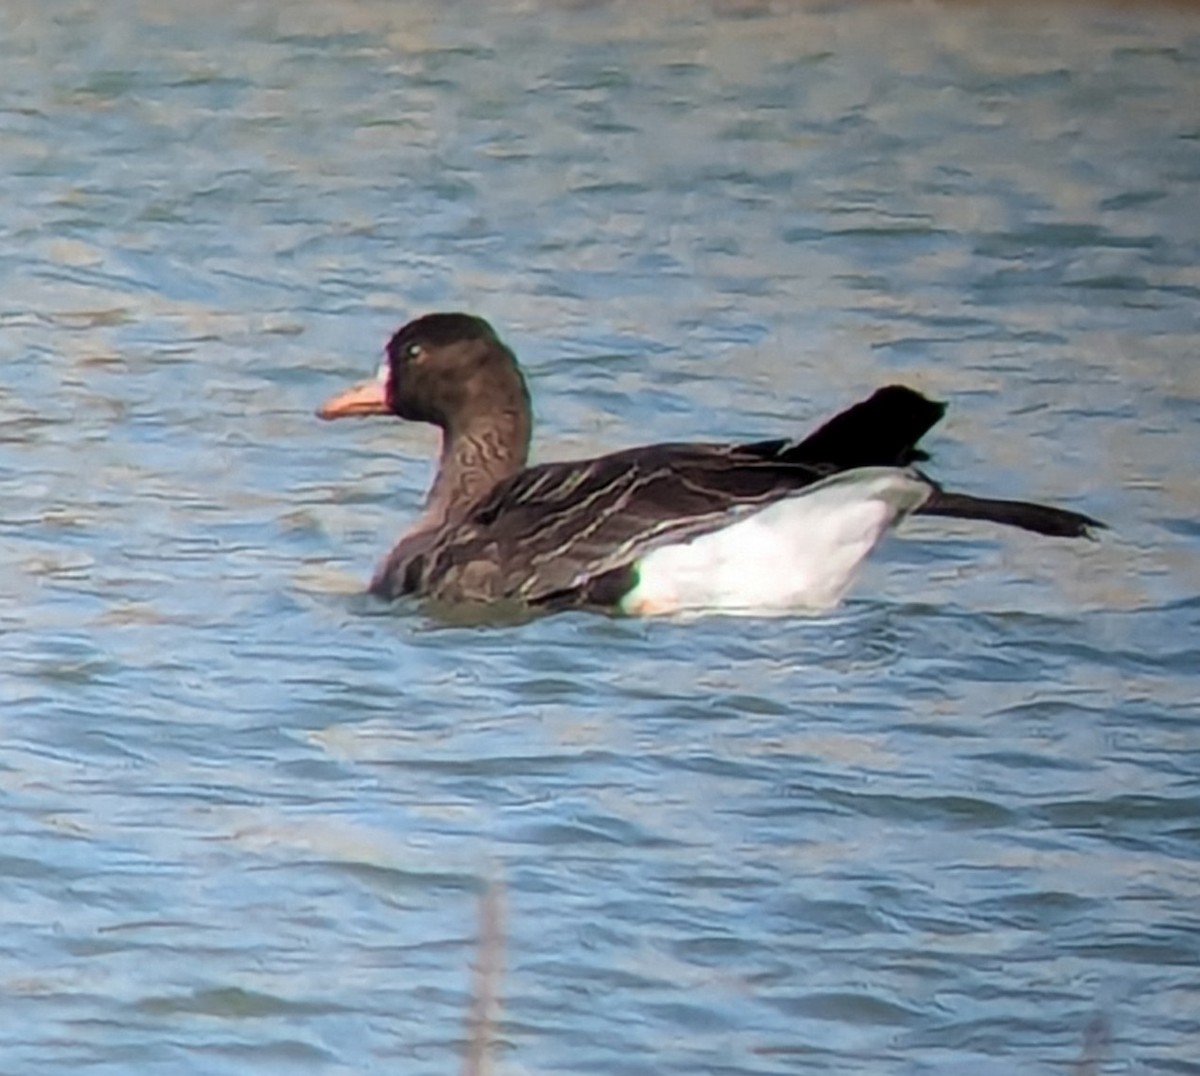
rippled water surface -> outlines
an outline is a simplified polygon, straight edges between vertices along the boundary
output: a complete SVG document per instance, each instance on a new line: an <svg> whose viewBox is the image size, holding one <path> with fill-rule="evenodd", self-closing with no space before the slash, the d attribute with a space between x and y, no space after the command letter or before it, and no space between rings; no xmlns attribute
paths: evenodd
<svg viewBox="0 0 1200 1076"><path fill-rule="evenodd" d="M459 1067L480 891L492 875L505 879L507 963L495 1061L500 1073L1200 1073L1200 489L1200 13L1186 7L791 4L401 4L392 0L112 4L10 0L0 8L0 632L0 1072L443 1074ZM373 564L420 505L433 436L383 419L323 426L311 414L325 396L371 371L387 333L411 315L440 307L484 313L525 359L537 401L541 456L577 455L654 439L795 433L879 384L901 379L953 404L930 441L936 475L957 486L1068 503L1113 524L1100 543L1053 541L966 524L918 522L884 548L851 600L832 617L643 622L577 614L495 627L369 604L358 593Z"/></svg>

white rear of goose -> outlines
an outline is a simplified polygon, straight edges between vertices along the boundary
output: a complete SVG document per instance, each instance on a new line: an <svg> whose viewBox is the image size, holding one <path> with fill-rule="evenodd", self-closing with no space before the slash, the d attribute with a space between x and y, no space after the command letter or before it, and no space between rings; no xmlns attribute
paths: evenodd
<svg viewBox="0 0 1200 1076"><path fill-rule="evenodd" d="M921 506L932 492L930 484L906 469L873 467L848 471L815 484L691 541L659 547L638 560L636 585L621 602L623 611L636 615L660 615L690 611L718 611L750 613L827 610L838 603L854 579L861 564L893 525Z"/></svg>

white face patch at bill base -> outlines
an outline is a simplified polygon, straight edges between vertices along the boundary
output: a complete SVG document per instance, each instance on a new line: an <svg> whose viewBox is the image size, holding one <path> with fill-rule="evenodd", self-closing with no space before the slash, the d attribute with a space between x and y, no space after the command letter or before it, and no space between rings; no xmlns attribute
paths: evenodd
<svg viewBox="0 0 1200 1076"><path fill-rule="evenodd" d="M654 549L637 562L637 583L621 602L622 611L635 615L661 615L691 611L719 611L751 613L828 610L841 601L862 563L891 527L921 505L932 491L928 483L908 471L895 468L862 468L829 478L716 530L691 540Z"/></svg>

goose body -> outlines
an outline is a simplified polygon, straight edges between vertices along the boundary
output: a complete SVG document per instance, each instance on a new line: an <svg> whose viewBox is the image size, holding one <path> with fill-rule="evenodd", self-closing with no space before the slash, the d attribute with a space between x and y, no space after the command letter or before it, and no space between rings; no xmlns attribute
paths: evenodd
<svg viewBox="0 0 1200 1076"><path fill-rule="evenodd" d="M317 413L325 419L388 413L438 426L444 433L440 464L423 513L379 566L369 589L386 600L408 594L451 602L508 601L536 607L597 606L643 615L712 609L744 612L827 609L841 599L863 561L891 527L912 512L990 520L1052 535L1079 538L1102 524L1077 512L1026 502L989 499L945 491L912 465L926 457L916 443L943 415L945 407L904 386L886 386L799 441L782 439L744 444L708 443L653 444L585 460L527 466L531 424L529 396L516 359L483 318L452 313L427 315L404 326L392 337L378 377L332 397Z"/></svg>

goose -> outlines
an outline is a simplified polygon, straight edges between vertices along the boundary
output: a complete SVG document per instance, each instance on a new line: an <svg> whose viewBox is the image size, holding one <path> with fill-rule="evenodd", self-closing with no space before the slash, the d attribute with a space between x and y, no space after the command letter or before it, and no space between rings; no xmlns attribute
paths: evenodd
<svg viewBox="0 0 1200 1076"><path fill-rule="evenodd" d="M696 442L647 444L590 459L528 464L532 422L529 390L514 353L485 319L461 312L430 313L407 323L391 337L378 375L330 398L316 412L322 420L385 414L436 426L442 433L440 461L422 513L379 564L369 592L388 601L407 595L444 602L506 602L547 610L584 606L643 616L712 611L755 613L829 610L843 598L863 561L891 528L912 513L989 521L1056 537L1086 538L1105 525L1076 511L1029 502L987 498L946 490L914 465L928 458L917 443L944 415L945 405L901 384L882 387L801 439L783 438L744 443Z"/></svg>

